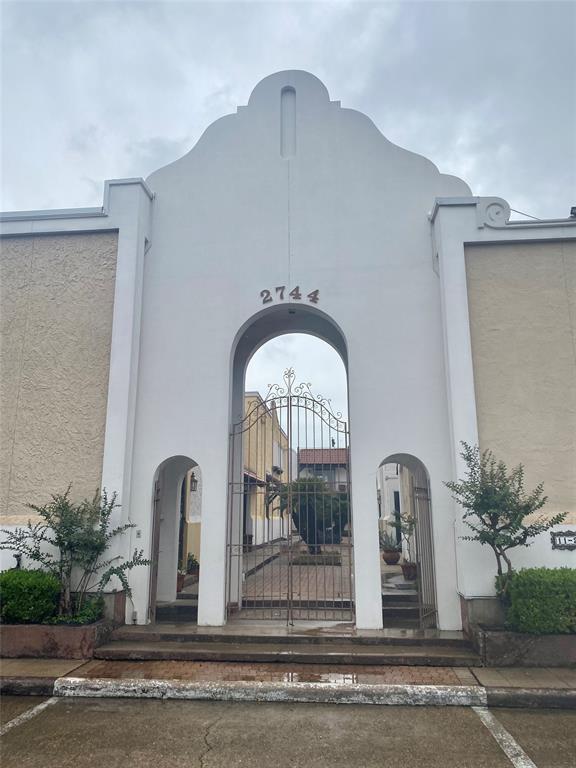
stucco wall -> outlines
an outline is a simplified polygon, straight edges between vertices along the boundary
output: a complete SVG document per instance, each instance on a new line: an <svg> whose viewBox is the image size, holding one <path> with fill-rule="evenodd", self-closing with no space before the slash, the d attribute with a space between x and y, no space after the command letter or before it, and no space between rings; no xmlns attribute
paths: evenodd
<svg viewBox="0 0 576 768"><path fill-rule="evenodd" d="M30 517L24 505L28 502L44 503L52 492L62 492L72 481L74 497L81 498L94 493L101 480L106 412L117 246L117 234L106 233L10 237L2 239L0 265L0 343L0 516L2 524L20 524Z"/></svg>
<svg viewBox="0 0 576 768"><path fill-rule="evenodd" d="M560 511L568 511L567 524L576 522L576 242L564 242L469 246L466 251L469 309L480 444L511 465L525 464L527 489L543 481L549 500L544 510L551 514Z"/></svg>

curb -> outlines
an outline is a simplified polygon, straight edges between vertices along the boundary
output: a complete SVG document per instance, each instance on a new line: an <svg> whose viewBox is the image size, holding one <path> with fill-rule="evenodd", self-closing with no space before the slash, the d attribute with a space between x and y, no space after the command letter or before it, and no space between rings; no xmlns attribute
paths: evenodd
<svg viewBox="0 0 576 768"><path fill-rule="evenodd" d="M161 699L234 701L351 704L367 704L403 706L487 706L486 690L478 686L385 685L344 685L328 683L285 683L229 682L222 683L155 680L131 680L89 679L69 677L56 679L53 695L65 697L87 697L108 698L115 697Z"/></svg>
<svg viewBox="0 0 576 768"><path fill-rule="evenodd" d="M493 708L503 707L518 708L543 708L566 709L576 709L576 689L539 689L501 688L485 688L487 695L487 706Z"/></svg>
<svg viewBox="0 0 576 768"><path fill-rule="evenodd" d="M95 679L71 677L51 678L26 678L6 677L0 680L0 694L5 695L54 696L72 698L136 698L211 701L275 702L384 705L393 706L456 706L465 707L480 706L492 708L540 708L576 710L576 689L547 689L500 687L382 684L355 684L280 682L232 681L215 683L157 679Z"/></svg>
<svg viewBox="0 0 576 768"><path fill-rule="evenodd" d="M37 677L22 678L12 677L5 677L0 680L0 695L7 695L52 696L56 678Z"/></svg>

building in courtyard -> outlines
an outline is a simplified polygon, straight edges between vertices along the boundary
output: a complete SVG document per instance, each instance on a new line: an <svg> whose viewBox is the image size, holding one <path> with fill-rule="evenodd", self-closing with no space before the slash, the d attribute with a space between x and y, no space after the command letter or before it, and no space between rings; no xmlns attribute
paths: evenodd
<svg viewBox="0 0 576 768"><path fill-rule="evenodd" d="M211 124L188 154L144 179L107 180L101 207L14 212L1 216L1 369L0 522L5 529L28 521L27 502L42 503L71 484L76 498L90 497L98 486L119 493L117 520L135 523L122 547L141 547L153 565L132 571L127 621L143 624L154 620L156 602L175 600L178 563L195 547L199 554L198 623L221 626L244 610L247 599L255 611L277 602L272 619L297 606L303 621L312 602L364 629L383 626L380 522L394 510L396 493L418 516L418 566L430 625L459 630L463 621L488 614L495 596L492 553L463 538L462 516L444 483L464 475L460 441L489 448L511 465L524 462L527 487L543 481L548 498L545 514L568 513L562 531L576 528L576 217L514 222L506 200L473 196L465 181L440 172L429 160L390 143L366 115L342 107L313 74L290 70L269 75L256 86L247 105ZM245 371L253 352L274 336L298 332L316 335L338 350L347 370L349 423L345 423L289 371L268 396L248 396L263 418L246 422ZM292 482L308 450L346 450L346 490L323 499L295 498ZM574 565L574 550L555 548L549 533L512 555L515 567ZM320 596L293 569L332 568L333 590ZM265 594L247 572L269 566L281 575L273 592ZM265 567L248 547L282 539ZM312 445L300 438L313 424L318 425ZM331 540L309 521L312 514L331 532ZM194 357L185 354L192 329L196 329ZM3 568L14 564L10 553L2 552ZM255 438L269 446L251 454ZM190 524L189 538L183 539L181 519ZM191 502L182 506L182 484Z"/></svg>
<svg viewBox="0 0 576 768"><path fill-rule="evenodd" d="M321 477L333 490L345 490L348 480L349 463L348 458L348 448L340 448L330 447L328 448L303 448L298 451L298 476L302 478L309 477Z"/></svg>

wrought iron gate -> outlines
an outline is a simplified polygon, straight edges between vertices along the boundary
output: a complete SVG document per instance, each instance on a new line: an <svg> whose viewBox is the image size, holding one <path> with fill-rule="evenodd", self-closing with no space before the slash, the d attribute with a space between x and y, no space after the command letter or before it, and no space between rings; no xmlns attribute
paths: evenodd
<svg viewBox="0 0 576 768"><path fill-rule="evenodd" d="M332 410L330 400L313 394L309 383L297 384L293 368L284 372L284 384L270 385L265 399L254 393L246 395L244 419L233 425L230 435L227 576L227 613L241 619L282 619L291 624L295 619L352 621L354 615L353 592L353 538L350 487L348 427L341 414Z"/></svg>
<svg viewBox="0 0 576 768"><path fill-rule="evenodd" d="M427 480L425 485L413 485L412 489L415 518L415 532L419 620L419 628L426 628L435 627L437 623L437 614L435 581L430 496Z"/></svg>

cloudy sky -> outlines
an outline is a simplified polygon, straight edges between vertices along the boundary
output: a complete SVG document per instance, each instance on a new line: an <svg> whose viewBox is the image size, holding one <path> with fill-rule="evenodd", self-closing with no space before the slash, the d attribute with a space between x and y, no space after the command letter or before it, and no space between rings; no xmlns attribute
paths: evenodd
<svg viewBox="0 0 576 768"><path fill-rule="evenodd" d="M576 200L576 3L568 2L339 2L133 2L31 2L1 2L1 210L101 205L104 178L144 176L188 151L209 123L246 102L255 83L276 70L293 68L310 70L326 83L332 98L368 114L389 140L430 158L442 171L464 177L475 193L506 197L513 208L541 218L565 217ZM287 339L276 342L281 365L298 354L298 345ZM273 352L261 354L262 380L264 386ZM313 380L323 373L313 366L301 376ZM310 361L309 347L299 363Z"/></svg>

